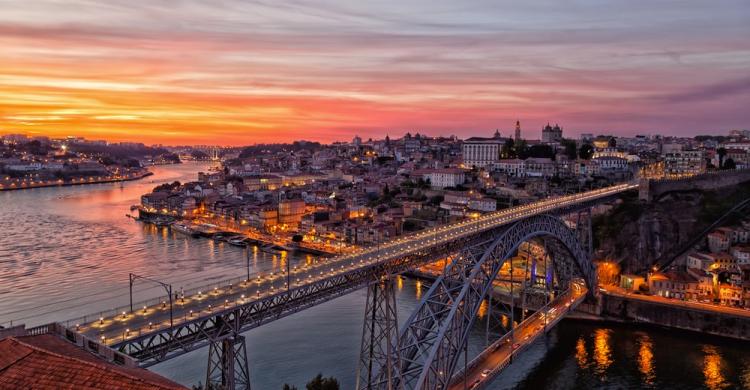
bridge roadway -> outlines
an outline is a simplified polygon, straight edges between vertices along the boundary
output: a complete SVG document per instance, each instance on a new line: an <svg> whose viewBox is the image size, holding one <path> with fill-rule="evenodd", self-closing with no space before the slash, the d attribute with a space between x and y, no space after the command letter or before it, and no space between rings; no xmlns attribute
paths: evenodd
<svg viewBox="0 0 750 390"><path fill-rule="evenodd" d="M513 331L505 335L490 345L467 365L466 373L464 376L463 368L453 376L450 390L478 389L490 384L499 373L512 362L512 358L522 352L535 342L537 338L553 327L571 310L584 300L587 290L583 284L574 283L571 290L553 299L550 303L533 314L517 325Z"/></svg>
<svg viewBox="0 0 750 390"><path fill-rule="evenodd" d="M387 270L406 271L405 267L417 266L419 262L404 263L403 259L408 257L421 258L457 240L469 238L535 215L555 212L563 209L605 200L620 193L638 188L638 184L623 184L576 194L551 198L495 212L465 221L429 229L372 247L291 269L288 276L285 271L251 275L249 280L236 281L232 284L218 282L215 286L207 291L192 291L176 298L173 307L173 327L170 326L169 298L133 305L135 310L123 309L66 321L64 325L90 338L141 359L144 366L175 356L208 343L207 337L213 337L206 327L221 327L216 324L206 324L211 320L233 312L240 326L233 325L236 331L244 331L357 289L376 280ZM155 349L156 344L161 345L158 357L147 349ZM158 334L162 344L154 341ZM227 316L221 326L226 325Z"/></svg>

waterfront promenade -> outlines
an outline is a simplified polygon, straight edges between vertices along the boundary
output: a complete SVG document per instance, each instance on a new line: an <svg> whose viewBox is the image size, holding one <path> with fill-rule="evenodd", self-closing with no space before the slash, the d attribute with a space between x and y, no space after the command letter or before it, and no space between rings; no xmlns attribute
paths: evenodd
<svg viewBox="0 0 750 390"><path fill-rule="evenodd" d="M110 175L94 176L75 178L68 180L59 179L55 180L4 180L0 180L0 191L8 191L29 189L38 188L71 186L119 182L136 180L153 175L150 171L145 169L140 171L124 174Z"/></svg>

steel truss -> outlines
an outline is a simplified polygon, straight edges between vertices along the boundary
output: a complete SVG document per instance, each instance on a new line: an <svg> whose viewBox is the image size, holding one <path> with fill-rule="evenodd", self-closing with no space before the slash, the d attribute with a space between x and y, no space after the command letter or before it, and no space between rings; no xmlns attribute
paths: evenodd
<svg viewBox="0 0 750 390"><path fill-rule="evenodd" d="M245 337L235 334L230 334L221 339L211 341L209 345L209 354L206 381L206 389L229 390L250 390L250 374L247 356Z"/></svg>
<svg viewBox="0 0 750 390"><path fill-rule="evenodd" d="M394 353L398 348L398 333L397 310L395 296L395 277L386 276L381 281L371 284L368 288L359 363L357 370L357 378L356 389L370 389L377 374L376 370L385 367L390 371L385 374L388 379L387 390L395 389L392 378L399 378L400 363L391 359L398 359L398 355Z"/></svg>
<svg viewBox="0 0 750 390"><path fill-rule="evenodd" d="M559 218L549 215L537 215L518 222L504 229L496 238L485 240L463 247L425 295L400 332L398 355L399 367L380 369L377 383L372 388L387 389L389 383L408 389L444 389L448 387L461 352L465 348L469 330L474 322L480 306L504 262L515 252L521 243L537 237L552 238L563 246L570 255L554 261L573 261L588 285L590 294L596 290L596 274L588 252L580 246L576 233ZM399 372L399 378L387 378L387 372Z"/></svg>
<svg viewBox="0 0 750 390"><path fill-rule="evenodd" d="M383 275L396 275L421 265L435 261L448 254L458 252L461 248L474 245L478 242L485 242L497 235L499 231L505 229L504 225L497 228L483 231L442 244L414 251L408 255L369 265L364 265L360 268L279 292L273 295L228 308L217 308L214 313L176 324L171 328L160 329L115 344L111 347L138 360L141 366L146 367L207 345L214 339L219 339L232 332L238 334L356 290L380 281Z"/></svg>

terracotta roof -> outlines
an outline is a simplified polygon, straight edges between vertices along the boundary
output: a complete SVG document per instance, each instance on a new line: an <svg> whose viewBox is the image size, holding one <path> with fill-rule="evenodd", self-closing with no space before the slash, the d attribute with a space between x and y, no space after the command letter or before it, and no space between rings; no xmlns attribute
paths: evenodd
<svg viewBox="0 0 750 390"><path fill-rule="evenodd" d="M185 387L144 369L120 366L109 363L55 335L45 334L44 335L11 337L0 340L0 389L149 389L185 389Z"/></svg>

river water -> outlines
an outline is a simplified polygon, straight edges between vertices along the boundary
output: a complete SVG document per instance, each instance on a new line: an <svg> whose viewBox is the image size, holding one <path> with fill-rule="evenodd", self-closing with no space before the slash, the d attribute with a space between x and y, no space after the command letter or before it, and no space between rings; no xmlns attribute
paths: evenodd
<svg viewBox="0 0 750 390"><path fill-rule="evenodd" d="M242 249L204 239L193 239L132 220L125 216L143 193L163 182L195 180L197 171L208 169L208 164L188 163L179 165L151 167L155 175L139 181L82 186L38 189L0 193L0 325L24 323L30 326L73 318L128 303L128 273L136 273L187 289L246 274L246 252ZM719 389L750 388L750 345L689 333L565 320L519 358L492 383L490 389ZM361 290L247 332L246 337L254 389L280 389L285 382L301 387L319 372L339 379L343 389L353 388L366 292ZM189 386L204 380L208 350L204 348L151 367L154 371ZM399 319L407 318L423 291L418 282L402 278L398 295ZM283 260L275 256L258 251L251 254L251 272L278 267ZM139 281L135 288L135 300L158 296L161 292L158 286ZM471 337L469 355L478 354L484 342L483 326L478 324ZM291 262L309 260L290 255Z"/></svg>

